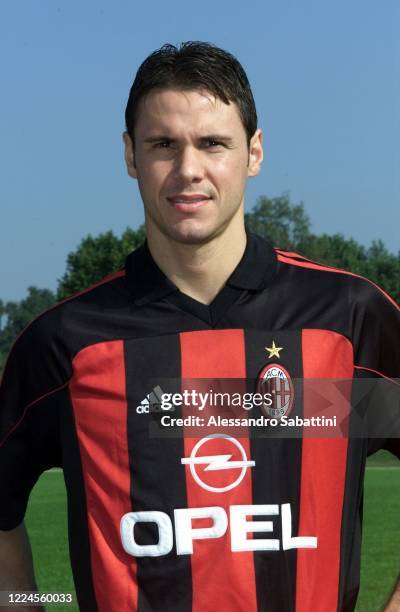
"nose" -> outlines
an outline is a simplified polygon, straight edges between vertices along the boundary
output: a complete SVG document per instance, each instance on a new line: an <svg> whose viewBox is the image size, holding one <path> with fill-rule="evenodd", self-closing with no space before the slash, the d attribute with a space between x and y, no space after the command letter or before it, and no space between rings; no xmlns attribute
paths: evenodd
<svg viewBox="0 0 400 612"><path fill-rule="evenodd" d="M204 169L203 158L200 151L195 146L187 146L182 148L182 149L175 159L175 170L177 177L189 182L200 182L204 177Z"/></svg>

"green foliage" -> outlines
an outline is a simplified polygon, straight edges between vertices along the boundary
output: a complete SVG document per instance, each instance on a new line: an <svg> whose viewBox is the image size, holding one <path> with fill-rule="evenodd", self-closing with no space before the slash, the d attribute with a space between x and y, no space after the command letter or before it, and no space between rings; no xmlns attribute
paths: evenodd
<svg viewBox="0 0 400 612"><path fill-rule="evenodd" d="M290 202L289 195L286 193L279 197L270 199L265 196L260 197L250 213L245 213L245 222L251 231L261 236L269 238L275 246L285 250L291 250L296 247L298 248L307 243L311 234L310 229L310 221L304 210L303 204L293 205Z"/></svg>
<svg viewBox="0 0 400 612"><path fill-rule="evenodd" d="M380 286L396 300L400 302L400 252L396 255L389 252L381 240L373 242L370 247L366 248L351 238L347 239L341 234L330 235L326 234L316 235L312 233L309 219L304 210L303 204L291 205L288 194L279 197L270 199L264 196L260 197L251 212L246 215L246 222L251 230L270 240L274 246L290 251L294 251L312 260L359 274L368 278Z"/></svg>
<svg viewBox="0 0 400 612"><path fill-rule="evenodd" d="M0 371L1 371L8 353L14 340L26 325L37 315L51 306L55 301L55 296L53 292L48 289L40 289L31 285L28 289L28 296L19 302L10 302L4 303L0 300L0 312L1 322L5 314L6 318L6 324L0 326Z"/></svg>
<svg viewBox="0 0 400 612"><path fill-rule="evenodd" d="M395 255L389 252L381 240L374 241L367 251L367 264L365 270L365 275L382 287L393 297L400 303L400 251Z"/></svg>
<svg viewBox="0 0 400 612"><path fill-rule="evenodd" d="M136 230L127 228L120 239L111 231L100 234L96 237L89 235L83 239L77 249L68 255L65 275L59 280L57 298L62 299L89 286L109 274L123 267L126 256L143 242L145 238L145 230L143 225Z"/></svg>
<svg viewBox="0 0 400 612"><path fill-rule="evenodd" d="M303 204L292 204L288 192L276 198L260 197L250 213L245 214L245 222L253 232L270 239L273 245L282 249L297 252L308 258L321 263L351 271L367 277L383 288L396 300L400 302L400 252L396 255L388 251L382 241L373 242L368 249L352 239L347 239L341 234L327 234L317 235L312 233L310 220L305 212ZM95 236L87 235L76 249L68 254L66 272L58 282L57 299L60 300L93 284L105 276L121 268L127 255L145 240L145 229L143 225L135 230L127 228L120 238L110 231ZM36 315L50 306L56 299L50 290L29 287L27 298L18 303L12 302L5 304L0 300L0 372L6 355L14 339L27 323Z"/></svg>
<svg viewBox="0 0 400 612"><path fill-rule="evenodd" d="M143 225L136 230L127 228L121 237L116 237L111 230L96 237L89 235L83 239L77 249L68 255L67 260L66 272L58 284L57 297L51 290L28 287L28 296L19 302L9 302L5 304L0 299L0 373L4 365L6 357L15 339L22 330L32 319L55 303L71 294L82 290L109 274L122 267L126 256L145 240L145 230Z"/></svg>
<svg viewBox="0 0 400 612"><path fill-rule="evenodd" d="M0 299L0 333L3 328L3 321L4 315L6 315L5 305L3 301L3 300Z"/></svg>

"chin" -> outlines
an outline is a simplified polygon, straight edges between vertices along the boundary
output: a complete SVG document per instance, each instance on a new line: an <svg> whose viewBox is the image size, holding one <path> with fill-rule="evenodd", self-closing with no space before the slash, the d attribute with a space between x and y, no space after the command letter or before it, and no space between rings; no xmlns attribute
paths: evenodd
<svg viewBox="0 0 400 612"><path fill-rule="evenodd" d="M218 234L217 228L201 226L200 224L186 223L184 224L179 224L173 227L168 228L166 234L175 241L184 244L202 244L208 242Z"/></svg>

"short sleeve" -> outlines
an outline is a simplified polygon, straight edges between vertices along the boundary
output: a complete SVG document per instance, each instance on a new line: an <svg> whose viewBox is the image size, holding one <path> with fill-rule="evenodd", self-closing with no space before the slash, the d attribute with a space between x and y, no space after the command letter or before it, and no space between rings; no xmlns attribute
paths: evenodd
<svg viewBox="0 0 400 612"><path fill-rule="evenodd" d="M381 289L366 279L358 279L353 286L352 304L353 340L355 352L355 379L361 381L361 394L368 395L368 414L369 430L372 434L369 440L368 455L382 448L392 452L400 458L400 309L397 303Z"/></svg>
<svg viewBox="0 0 400 612"><path fill-rule="evenodd" d="M23 520L30 493L39 476L44 470L61 465L61 457L58 407L61 395L69 378L60 354L56 337L51 331L51 322L45 318L40 320L36 320L25 329L12 348L5 366L0 385L0 530L6 530L14 528Z"/></svg>

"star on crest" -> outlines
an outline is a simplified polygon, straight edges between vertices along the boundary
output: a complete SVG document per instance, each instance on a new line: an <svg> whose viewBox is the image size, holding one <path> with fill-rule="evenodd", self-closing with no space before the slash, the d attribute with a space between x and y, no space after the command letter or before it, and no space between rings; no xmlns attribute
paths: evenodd
<svg viewBox="0 0 400 612"><path fill-rule="evenodd" d="M268 359L269 358L271 358L275 356L278 358L280 358L280 351L283 350L283 347L278 347L275 345L275 341L273 341L271 347L265 347L265 351L266 349L269 353Z"/></svg>

